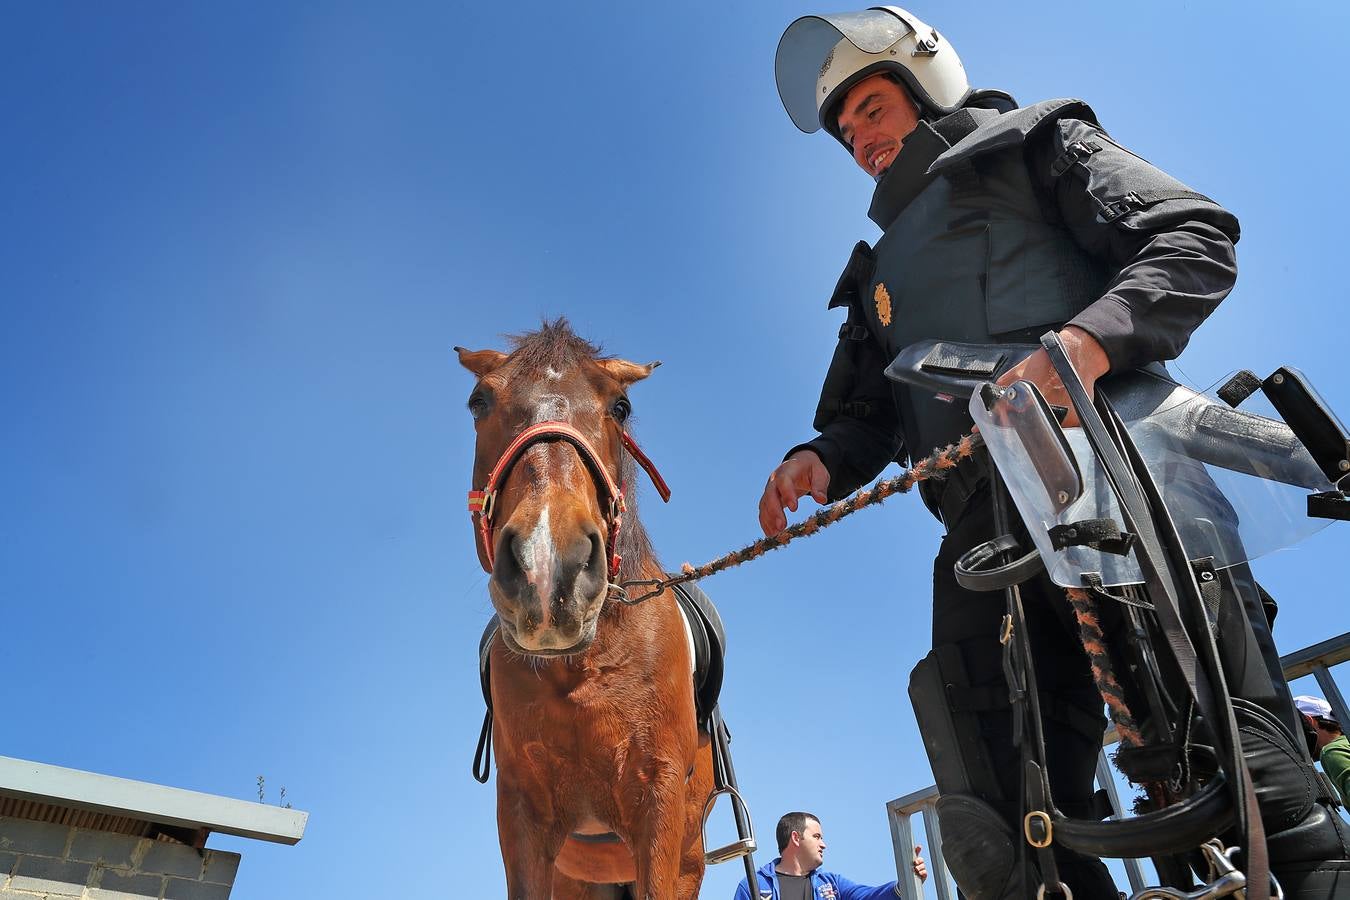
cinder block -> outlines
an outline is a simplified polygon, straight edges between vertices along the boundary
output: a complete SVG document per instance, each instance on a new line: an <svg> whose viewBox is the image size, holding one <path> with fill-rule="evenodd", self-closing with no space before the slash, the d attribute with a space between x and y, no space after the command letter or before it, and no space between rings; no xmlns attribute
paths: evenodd
<svg viewBox="0 0 1350 900"><path fill-rule="evenodd" d="M90 876L93 866L87 863L33 856L23 856L11 881L11 888L16 891L25 891L59 897L78 897L82 894Z"/></svg>
<svg viewBox="0 0 1350 900"><path fill-rule="evenodd" d="M228 900L231 890L229 885L169 878L164 895L164 900Z"/></svg>
<svg viewBox="0 0 1350 900"><path fill-rule="evenodd" d="M200 877L204 863L203 853L194 848L181 844L162 842L154 842L139 865L140 870L147 873L156 873L187 878L195 880Z"/></svg>
<svg viewBox="0 0 1350 900"><path fill-rule="evenodd" d="M99 887L89 889L89 900L142 900L142 898L159 898L165 881L164 876L121 873L113 870L104 870Z"/></svg>
<svg viewBox="0 0 1350 900"><path fill-rule="evenodd" d="M108 866L129 868L133 865L132 856L141 839L131 836L76 829L68 855L69 859L91 862L101 862Z"/></svg>
<svg viewBox="0 0 1350 900"><path fill-rule="evenodd" d="M51 857L62 857L70 829L65 826L48 823L6 817L0 819L0 849L8 850L24 854L34 854Z"/></svg>
<svg viewBox="0 0 1350 900"><path fill-rule="evenodd" d="M236 877L241 858L240 854L223 851L209 850L207 854L206 865L203 877L204 881L220 884L232 885Z"/></svg>

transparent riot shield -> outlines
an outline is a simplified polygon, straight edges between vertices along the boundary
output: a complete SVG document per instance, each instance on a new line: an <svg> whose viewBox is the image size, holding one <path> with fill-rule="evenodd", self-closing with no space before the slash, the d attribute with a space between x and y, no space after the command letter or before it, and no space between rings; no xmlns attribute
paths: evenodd
<svg viewBox="0 0 1350 900"><path fill-rule="evenodd" d="M1154 480L1190 560L1212 557L1217 568L1229 567L1295 544L1329 523L1308 515L1308 495L1333 491L1334 485L1290 427L1282 422L1262 393L1253 393L1235 408L1217 397L1216 390L1197 392L1155 375L1141 373L1104 389ZM1104 469L1079 428L1063 429L1032 384L1020 382L1005 388L987 383L972 395L970 411L1054 582L1065 587L1084 587L1084 575L1097 576L1105 587L1138 584L1145 580L1129 540L1096 540L1112 522L1126 533L1117 498Z"/></svg>

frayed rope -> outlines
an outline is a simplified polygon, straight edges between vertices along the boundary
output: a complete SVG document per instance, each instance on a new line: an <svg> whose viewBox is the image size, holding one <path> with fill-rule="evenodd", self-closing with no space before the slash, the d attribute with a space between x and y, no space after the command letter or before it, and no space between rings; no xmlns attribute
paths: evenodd
<svg viewBox="0 0 1350 900"><path fill-rule="evenodd" d="M1138 725L1126 702L1123 689L1115 675L1100 622L1097 599L1091 594L1083 589L1067 588L1066 593L1078 624L1080 640L1089 658L1093 679L1117 729L1123 747L1138 747L1144 742Z"/></svg>

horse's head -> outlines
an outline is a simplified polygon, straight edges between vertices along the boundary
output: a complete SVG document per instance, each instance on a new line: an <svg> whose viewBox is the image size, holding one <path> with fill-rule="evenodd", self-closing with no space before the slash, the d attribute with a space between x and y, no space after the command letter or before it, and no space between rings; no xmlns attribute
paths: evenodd
<svg viewBox="0 0 1350 900"><path fill-rule="evenodd" d="M490 574L489 590L507 647L522 653L549 656L579 652L591 644L611 580L624 474L624 424L631 411L626 388L649 375L658 363L639 365L619 359L599 357L597 348L573 334L564 319L515 340L513 352L458 350L460 362L479 378L467 403L477 432L473 485L480 490L471 495L480 561Z"/></svg>

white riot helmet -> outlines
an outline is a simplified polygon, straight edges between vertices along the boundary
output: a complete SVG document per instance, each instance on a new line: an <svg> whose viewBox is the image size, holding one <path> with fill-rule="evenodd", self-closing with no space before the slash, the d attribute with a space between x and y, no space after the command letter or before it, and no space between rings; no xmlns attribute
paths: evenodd
<svg viewBox="0 0 1350 900"><path fill-rule="evenodd" d="M877 72L891 72L898 76L926 113L947 114L959 108L972 93L963 66L953 47L935 30L901 8L886 5L857 12L800 17L790 25L780 40L775 57L775 74L780 97L793 122L804 132L814 132L822 126L838 137L832 113L837 102L858 82Z"/></svg>

